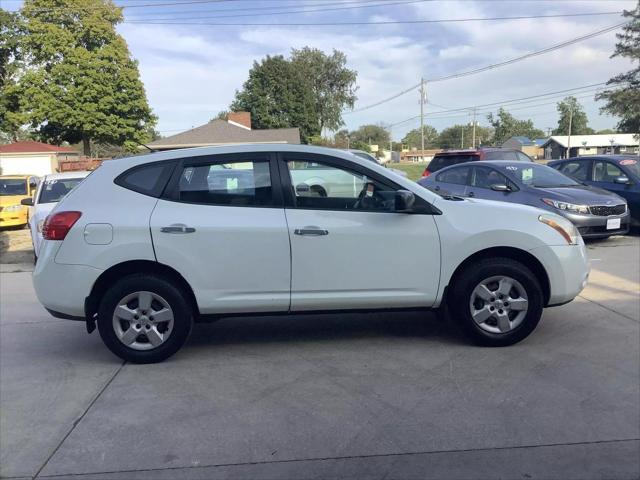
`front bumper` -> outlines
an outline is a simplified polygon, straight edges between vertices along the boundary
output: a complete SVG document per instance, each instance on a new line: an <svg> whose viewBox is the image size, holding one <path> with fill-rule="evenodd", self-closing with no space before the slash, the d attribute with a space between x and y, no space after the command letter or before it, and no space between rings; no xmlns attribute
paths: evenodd
<svg viewBox="0 0 640 480"><path fill-rule="evenodd" d="M574 299L586 286L590 270L590 264L584 242L580 241L579 245L544 246L534 249L530 252L540 260L548 275L550 287L550 294L547 306L553 306L567 303Z"/></svg>
<svg viewBox="0 0 640 480"><path fill-rule="evenodd" d="M588 214L580 214L563 211L555 211L559 214L571 221L578 229L583 238L598 238L607 237L613 235L618 235L625 234L629 231L630 223L630 214L628 209L623 215L599 216ZM607 219L620 219L620 228L607 230Z"/></svg>
<svg viewBox="0 0 640 480"><path fill-rule="evenodd" d="M22 209L17 211L7 211L3 209L0 213L0 227L6 227L23 225L27 223L27 208Z"/></svg>

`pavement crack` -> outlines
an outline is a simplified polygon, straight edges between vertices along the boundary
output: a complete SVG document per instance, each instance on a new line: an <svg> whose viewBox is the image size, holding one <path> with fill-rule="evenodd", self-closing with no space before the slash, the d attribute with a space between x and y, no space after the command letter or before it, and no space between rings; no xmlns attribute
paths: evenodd
<svg viewBox="0 0 640 480"><path fill-rule="evenodd" d="M597 440L593 441L554 443L508 446L442 450L416 451L393 453L354 455L327 457L315 457L295 459L267 460L261 461L199 465L190 465L170 467L139 469L132 469L59 474L44 476L40 478L52 478L95 475L102 475L143 472L166 471L210 468L276 464L281 464L302 462L362 459L410 456L435 454L480 452L551 447L592 445L631 442L638 442L640 438L627 438L623 439Z"/></svg>
<svg viewBox="0 0 640 480"><path fill-rule="evenodd" d="M88 405L79 417L74 420L70 429L58 443L53 450L40 467L32 478L36 480L40 475L43 470L58 451L66 440L100 397L109 386L127 363L124 360L114 373L105 383Z"/></svg>

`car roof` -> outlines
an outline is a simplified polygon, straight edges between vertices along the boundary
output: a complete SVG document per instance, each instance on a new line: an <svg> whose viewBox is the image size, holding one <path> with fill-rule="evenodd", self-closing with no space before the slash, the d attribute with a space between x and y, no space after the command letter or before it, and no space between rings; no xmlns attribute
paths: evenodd
<svg viewBox="0 0 640 480"><path fill-rule="evenodd" d="M88 171L73 171L71 172L57 173L45 175L44 178L46 180L55 180L66 179L83 178L87 176L92 172Z"/></svg>
<svg viewBox="0 0 640 480"><path fill-rule="evenodd" d="M637 155L633 154L601 154L597 155L592 155L586 156L572 157L568 159L561 159L553 160L553 163L567 162L571 161L584 160L591 160L595 159L604 160L611 160L617 162L624 160L632 159L636 159L640 160Z"/></svg>
<svg viewBox="0 0 640 480"><path fill-rule="evenodd" d="M1 174L0 179L24 179L26 180L27 178L37 176L35 175L28 174L25 174L21 175L2 175Z"/></svg>

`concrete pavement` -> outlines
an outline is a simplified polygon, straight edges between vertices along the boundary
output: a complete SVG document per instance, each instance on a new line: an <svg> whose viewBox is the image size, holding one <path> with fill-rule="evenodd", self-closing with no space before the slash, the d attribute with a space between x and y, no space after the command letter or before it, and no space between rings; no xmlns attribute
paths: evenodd
<svg viewBox="0 0 640 480"><path fill-rule="evenodd" d="M470 347L444 323L421 313L249 318L224 320L211 325L197 325L189 345L175 357L160 365L125 365L107 351L96 334L87 335L81 323L51 319L34 298L28 273L0 273L0 474L6 477L126 479L160 478L636 478L640 477L640 324L640 237L620 237L588 245L594 268L590 285L575 303L547 310L537 332L519 345L501 349Z"/></svg>

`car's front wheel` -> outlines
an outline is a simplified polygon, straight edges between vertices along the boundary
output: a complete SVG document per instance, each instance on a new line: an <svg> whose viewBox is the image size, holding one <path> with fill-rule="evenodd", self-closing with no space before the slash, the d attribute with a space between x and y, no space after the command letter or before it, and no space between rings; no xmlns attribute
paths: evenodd
<svg viewBox="0 0 640 480"><path fill-rule="evenodd" d="M122 359L136 363L153 363L163 361L178 351L186 341L192 328L192 312L183 292L171 282L155 275L136 274L125 277L117 282L106 291L100 303L98 314L98 327L100 335L107 347Z"/></svg>
<svg viewBox="0 0 640 480"><path fill-rule="evenodd" d="M514 344L525 338L535 329L541 318L544 304L544 296L538 279L524 264L507 258L491 258L482 260L468 267L456 276L449 292L449 307L453 318L467 335L476 343L488 346L505 346Z"/></svg>

